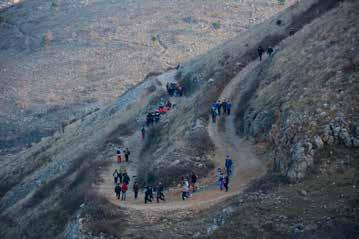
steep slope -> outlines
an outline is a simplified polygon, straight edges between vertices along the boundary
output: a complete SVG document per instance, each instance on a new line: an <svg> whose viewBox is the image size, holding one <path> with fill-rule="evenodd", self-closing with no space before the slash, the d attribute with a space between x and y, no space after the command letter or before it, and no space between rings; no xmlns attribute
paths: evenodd
<svg viewBox="0 0 359 239"><path fill-rule="evenodd" d="M197 195L207 195L216 202L197 206L195 196L193 201L175 202L146 208L142 205L129 202L127 207L117 207L111 203L109 172L113 170L114 147L136 143L135 156L139 166L132 170L133 164L128 165L132 172L142 176L141 181L151 183L161 180L168 185L174 185L180 177L192 170L198 172L207 184L213 166L220 164L227 149L238 162L237 169L246 186L249 180L262 175L267 164L274 165L271 155L281 150L282 144L274 144L281 133L274 134L275 126L266 122L264 112L276 107L277 102L293 91L294 106L290 105L290 112L302 112L301 108L311 110L312 101L301 102L301 86L312 87L306 74L324 71L330 66L335 66L337 58L327 57L325 67L315 64L311 60L325 59L321 55L302 60L301 55L314 49L322 49L321 53L331 55L317 42L313 46L310 39L323 39L322 44L329 44L336 57L357 52L357 20L355 16L359 4L354 1L308 0L299 2L280 14L254 27L244 34L181 66L178 71L172 71L157 77L152 77L130 90L111 105L91 113L66 127L63 133L59 132L17 155L6 157L1 161L0 176L1 197L0 202L0 237L7 238L95 238L99 235L104 238L151 238L236 237L253 238L261 236L266 238L298 236L352 238L358 233L358 215L357 200L358 150L351 147L326 145L315 153L316 158L312 173L303 178L296 173L293 181L304 180L297 185L287 185L283 177L290 178L290 163L286 170L279 170L279 178L272 175L272 167L268 168L270 173L250 186L238 196L228 197L207 187ZM148 129L148 138L143 144L138 143L139 133L145 114L167 98L164 88L164 78L170 76L186 86L186 96L176 100L176 108L163 118L158 126ZM344 88L354 109L342 108L356 120L358 99L352 94L357 87L357 66L353 63L343 75L352 79L351 87L334 80L325 90L331 93L337 88ZM230 97L233 102L235 115L214 125L209 122L210 103L222 97ZM279 50L272 59L257 62L256 50L259 45L272 46ZM257 144L253 145L236 135L234 127L239 134L253 140ZM245 175L252 160L257 169ZM104 194L99 194L98 185L107 184ZM253 153L260 153L264 156L262 165ZM274 142L270 145L265 141L267 133ZM278 75L279 71L287 72L287 78L282 78ZM279 159L284 166L290 158L284 157ZM295 62L301 65L301 69L293 68ZM105 174L106 181L102 181L100 174ZM266 92L268 85L274 94ZM259 112L253 120L253 111ZM327 136L337 140L331 133ZM234 193L239 194L240 186Z"/></svg>

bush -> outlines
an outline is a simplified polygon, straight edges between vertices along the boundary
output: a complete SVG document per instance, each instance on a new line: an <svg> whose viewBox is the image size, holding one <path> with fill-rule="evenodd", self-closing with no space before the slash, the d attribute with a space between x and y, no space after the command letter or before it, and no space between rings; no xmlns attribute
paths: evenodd
<svg viewBox="0 0 359 239"><path fill-rule="evenodd" d="M221 25L220 21L217 21L212 23L213 28L217 30L218 29L222 26Z"/></svg>

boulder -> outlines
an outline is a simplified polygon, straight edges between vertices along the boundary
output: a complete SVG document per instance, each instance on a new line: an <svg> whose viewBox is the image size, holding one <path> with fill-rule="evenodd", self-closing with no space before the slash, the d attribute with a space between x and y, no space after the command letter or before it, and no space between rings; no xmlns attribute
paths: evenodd
<svg viewBox="0 0 359 239"><path fill-rule="evenodd" d="M322 138L319 136L315 136L313 142L315 150L316 149L322 149L324 144Z"/></svg>

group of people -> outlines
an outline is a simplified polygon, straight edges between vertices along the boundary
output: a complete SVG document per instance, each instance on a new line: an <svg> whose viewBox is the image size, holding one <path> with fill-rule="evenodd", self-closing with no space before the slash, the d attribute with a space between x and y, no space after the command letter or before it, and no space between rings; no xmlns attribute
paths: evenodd
<svg viewBox="0 0 359 239"><path fill-rule="evenodd" d="M117 198L122 200L126 200L126 193L128 190L128 186L130 182L130 178L128 174L127 173L126 169L122 169L118 170L116 168L113 174L113 175L115 187L115 191Z"/></svg>
<svg viewBox="0 0 359 239"><path fill-rule="evenodd" d="M192 193L196 192L197 188L198 190L197 180L198 182L198 177L194 172L190 172L192 173L188 176L182 178L182 195L181 193L182 200L186 200L187 198L191 197L191 191L192 189Z"/></svg>
<svg viewBox="0 0 359 239"><path fill-rule="evenodd" d="M267 53L271 60L274 52L274 51L272 47L270 45L266 50L261 46L259 46L257 50L260 62L261 60L262 62L262 59L263 55L266 51Z"/></svg>
<svg viewBox="0 0 359 239"><path fill-rule="evenodd" d="M161 199L161 201L165 201L164 187L162 183L160 182L154 187L150 186L146 186L145 188L144 195L145 193L144 201L146 205L149 202L153 203L152 202L152 201L154 198L153 194L155 191L156 195L156 199L157 203L159 203Z"/></svg>
<svg viewBox="0 0 359 239"><path fill-rule="evenodd" d="M166 86L167 91L169 95L169 96L173 97L171 96L175 96L182 97L184 94L184 87L178 83L170 82L172 83L167 83Z"/></svg>
<svg viewBox="0 0 359 239"><path fill-rule="evenodd" d="M165 104L161 104L154 112L151 112L147 113L146 118L146 126L148 127L154 124L159 122L160 120L161 115L165 114L171 109L172 105L172 103L168 100Z"/></svg>
<svg viewBox="0 0 359 239"><path fill-rule="evenodd" d="M222 102L219 100L212 103L211 110L212 122L215 123L216 121L217 116L220 116L222 113L225 117L225 115L229 115L231 114L231 110L232 106L231 102L227 100L223 100Z"/></svg>
<svg viewBox="0 0 359 239"><path fill-rule="evenodd" d="M116 158L118 163L121 163L122 161L122 151L120 147L118 147L120 146L116 147ZM127 162L129 161L130 151L127 147L123 152L125 157L125 161Z"/></svg>

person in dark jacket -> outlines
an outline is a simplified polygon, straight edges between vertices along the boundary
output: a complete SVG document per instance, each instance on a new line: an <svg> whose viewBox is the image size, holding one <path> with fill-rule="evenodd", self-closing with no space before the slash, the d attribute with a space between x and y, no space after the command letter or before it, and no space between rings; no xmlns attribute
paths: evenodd
<svg viewBox="0 0 359 239"><path fill-rule="evenodd" d="M226 192L228 192L229 186L229 177L228 173L227 173L224 178L224 187Z"/></svg>
<svg viewBox="0 0 359 239"><path fill-rule="evenodd" d="M145 135L146 129L145 131L145 126L142 126L141 131L142 140L143 139L145 139Z"/></svg>
<svg viewBox="0 0 359 239"><path fill-rule="evenodd" d="M218 115L221 115L221 111L222 105L220 100L218 100L217 103Z"/></svg>
<svg viewBox="0 0 359 239"><path fill-rule="evenodd" d="M194 193L196 191L197 187L196 182L197 184L198 177L193 171L191 174L191 180L192 192Z"/></svg>
<svg viewBox="0 0 359 239"><path fill-rule="evenodd" d="M165 201L165 196L163 192L164 190L164 188L161 182L159 182L156 188L156 199L158 204L160 199L161 200Z"/></svg>
<svg viewBox="0 0 359 239"><path fill-rule="evenodd" d="M228 101L227 102L227 115L230 115L231 111L232 104Z"/></svg>
<svg viewBox="0 0 359 239"><path fill-rule="evenodd" d="M145 193L145 204L147 204L147 202L151 202L152 204L153 192L152 188L153 187L149 186L147 188L146 186Z"/></svg>
<svg viewBox="0 0 359 239"><path fill-rule="evenodd" d="M226 115L227 113L227 102L225 99L222 103L223 113L223 115Z"/></svg>
<svg viewBox="0 0 359 239"><path fill-rule="evenodd" d="M265 51L262 46L259 46L259 48L257 50L260 61L262 61L262 58L263 54Z"/></svg>
<svg viewBox="0 0 359 239"><path fill-rule="evenodd" d="M129 158L130 152L128 148L126 148L124 152L125 157L125 161L128 162L129 160Z"/></svg>
<svg viewBox="0 0 359 239"><path fill-rule="evenodd" d="M121 189L120 184L116 184L114 191L115 191L117 199L120 199L121 193Z"/></svg>
<svg viewBox="0 0 359 239"><path fill-rule="evenodd" d="M225 160L225 165L226 171L228 176L231 176L232 173L233 161L230 157L228 154Z"/></svg>
<svg viewBox="0 0 359 239"><path fill-rule="evenodd" d="M128 175L126 171L124 172L122 178L123 176L123 183L124 183L128 185L130 181L130 177Z"/></svg>
<svg viewBox="0 0 359 239"><path fill-rule="evenodd" d="M139 186L137 182L135 182L133 186L134 196L135 199L137 199L139 190Z"/></svg>
<svg viewBox="0 0 359 239"><path fill-rule="evenodd" d="M272 59L274 50L273 49L272 47L268 47L267 52L268 55L270 59Z"/></svg>

